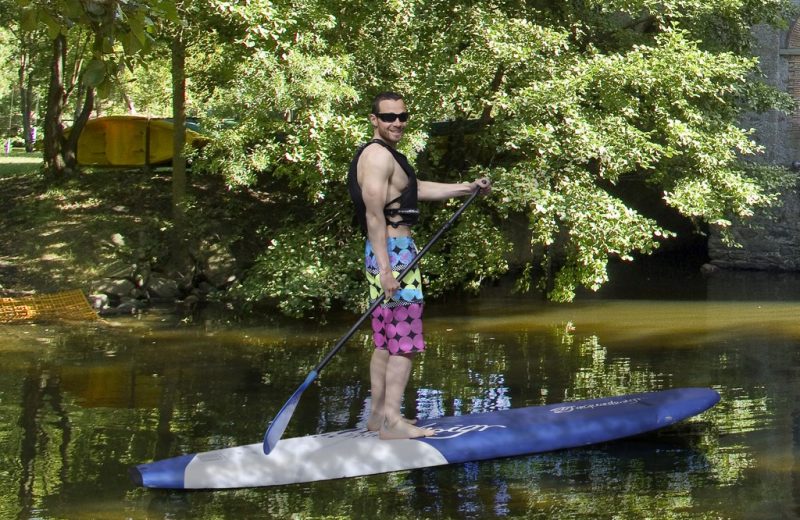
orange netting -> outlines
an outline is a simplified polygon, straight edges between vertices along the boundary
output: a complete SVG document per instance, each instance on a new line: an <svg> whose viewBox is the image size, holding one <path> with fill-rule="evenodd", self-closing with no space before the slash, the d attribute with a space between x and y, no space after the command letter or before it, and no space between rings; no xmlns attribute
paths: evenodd
<svg viewBox="0 0 800 520"><path fill-rule="evenodd" d="M89 303L81 290L77 289L52 294L17 297L0 297L0 323L7 323L26 320L60 320L81 321L96 320L100 318Z"/></svg>

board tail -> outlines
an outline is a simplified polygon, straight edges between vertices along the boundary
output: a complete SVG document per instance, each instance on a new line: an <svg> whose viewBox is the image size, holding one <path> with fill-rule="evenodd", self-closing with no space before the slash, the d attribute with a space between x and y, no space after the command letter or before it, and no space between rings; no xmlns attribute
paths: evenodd
<svg viewBox="0 0 800 520"><path fill-rule="evenodd" d="M139 465L129 468L129 476L136 485L150 488L173 489L185 489L185 470L189 463L194 459L195 455L190 454Z"/></svg>

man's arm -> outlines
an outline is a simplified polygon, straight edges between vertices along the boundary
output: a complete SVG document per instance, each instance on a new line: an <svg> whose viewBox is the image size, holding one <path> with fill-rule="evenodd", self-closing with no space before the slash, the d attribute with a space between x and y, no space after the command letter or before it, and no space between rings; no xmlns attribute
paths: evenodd
<svg viewBox="0 0 800 520"><path fill-rule="evenodd" d="M387 297L392 297L400 286L393 276L388 254L386 224L384 209L387 200L390 178L394 169L394 160L391 154L380 147L375 146L367 149L362 154L359 166L362 172L361 185L362 197L366 207L367 234L375 255L380 273L380 283Z"/></svg>
<svg viewBox="0 0 800 520"><path fill-rule="evenodd" d="M418 199L425 201L438 201L471 194L476 189L480 188L483 194L489 193L491 186L491 182L485 178L481 178L469 183L442 183L418 180Z"/></svg>

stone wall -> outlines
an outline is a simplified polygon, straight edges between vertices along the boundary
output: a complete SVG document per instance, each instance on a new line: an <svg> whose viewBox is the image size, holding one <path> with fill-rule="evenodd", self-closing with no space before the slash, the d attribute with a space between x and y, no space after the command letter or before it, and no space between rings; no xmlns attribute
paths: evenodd
<svg viewBox="0 0 800 520"><path fill-rule="evenodd" d="M724 244L718 231L712 228L708 243L710 263L720 268L790 271L800 271L800 196L797 189L800 184L800 108L795 113L788 115L773 112L746 116L742 122L743 127L756 129L754 139L766 149L760 160L789 167L798 172L798 183L795 188L784 193L782 204L774 208L768 214L753 218L747 225L735 224L732 234L741 247L734 247ZM788 31L779 31L766 27L756 27L753 32L757 42L756 51L767 80L778 88L789 93L800 103L800 24L795 20Z"/></svg>

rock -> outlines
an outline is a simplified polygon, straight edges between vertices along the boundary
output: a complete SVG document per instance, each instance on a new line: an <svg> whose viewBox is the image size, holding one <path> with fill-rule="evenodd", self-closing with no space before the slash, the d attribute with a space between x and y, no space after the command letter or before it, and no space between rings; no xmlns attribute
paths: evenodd
<svg viewBox="0 0 800 520"><path fill-rule="evenodd" d="M147 287L148 292L151 298L163 300L175 300L180 296L180 292L177 281L158 273L152 273Z"/></svg>
<svg viewBox="0 0 800 520"><path fill-rule="evenodd" d="M121 297L129 295L136 286L130 280L124 279L105 279L96 283L93 288L93 293L104 293L108 295Z"/></svg>
<svg viewBox="0 0 800 520"><path fill-rule="evenodd" d="M99 293L95 294L88 295L88 300L90 304L96 311L100 311L107 310L110 306L110 300L108 295L103 293Z"/></svg>
<svg viewBox="0 0 800 520"><path fill-rule="evenodd" d="M216 291L216 287L208 282L200 282L197 286L191 293L199 296L202 297Z"/></svg>
<svg viewBox="0 0 800 520"><path fill-rule="evenodd" d="M172 273L171 277L175 280L178 285L180 291L185 294L190 292L194 287L194 275L192 274Z"/></svg>
<svg viewBox="0 0 800 520"><path fill-rule="evenodd" d="M181 292L186 293L190 292L194 285L194 281L196 273L196 265L194 260L188 256L166 266L167 271L159 274L159 275L176 281Z"/></svg>
<svg viewBox="0 0 800 520"><path fill-rule="evenodd" d="M131 291L130 296L138 300L145 300L149 299L149 295L148 291L144 288L136 287Z"/></svg>
<svg viewBox="0 0 800 520"><path fill-rule="evenodd" d="M97 312L102 316L114 316L130 314L136 314L140 313L142 309L146 307L146 302L128 297L124 297L118 305L109 307Z"/></svg>
<svg viewBox="0 0 800 520"><path fill-rule="evenodd" d="M120 260L116 260L103 269L103 276L108 278L121 279L130 279L134 274L134 267Z"/></svg>
<svg viewBox="0 0 800 520"><path fill-rule="evenodd" d="M136 314L140 312L145 306L145 305L142 301L131 298L123 298L122 302L115 309L116 314Z"/></svg>
<svg viewBox="0 0 800 520"><path fill-rule="evenodd" d="M720 268L714 265L709 263L706 263L702 265L700 269L701 273L705 276L709 276L714 274L718 272Z"/></svg>
<svg viewBox="0 0 800 520"><path fill-rule="evenodd" d="M203 270L203 274L206 280L212 285L217 288L222 288L237 280L236 267L236 260L226 247L219 244L213 244L210 249L210 254L207 259Z"/></svg>

